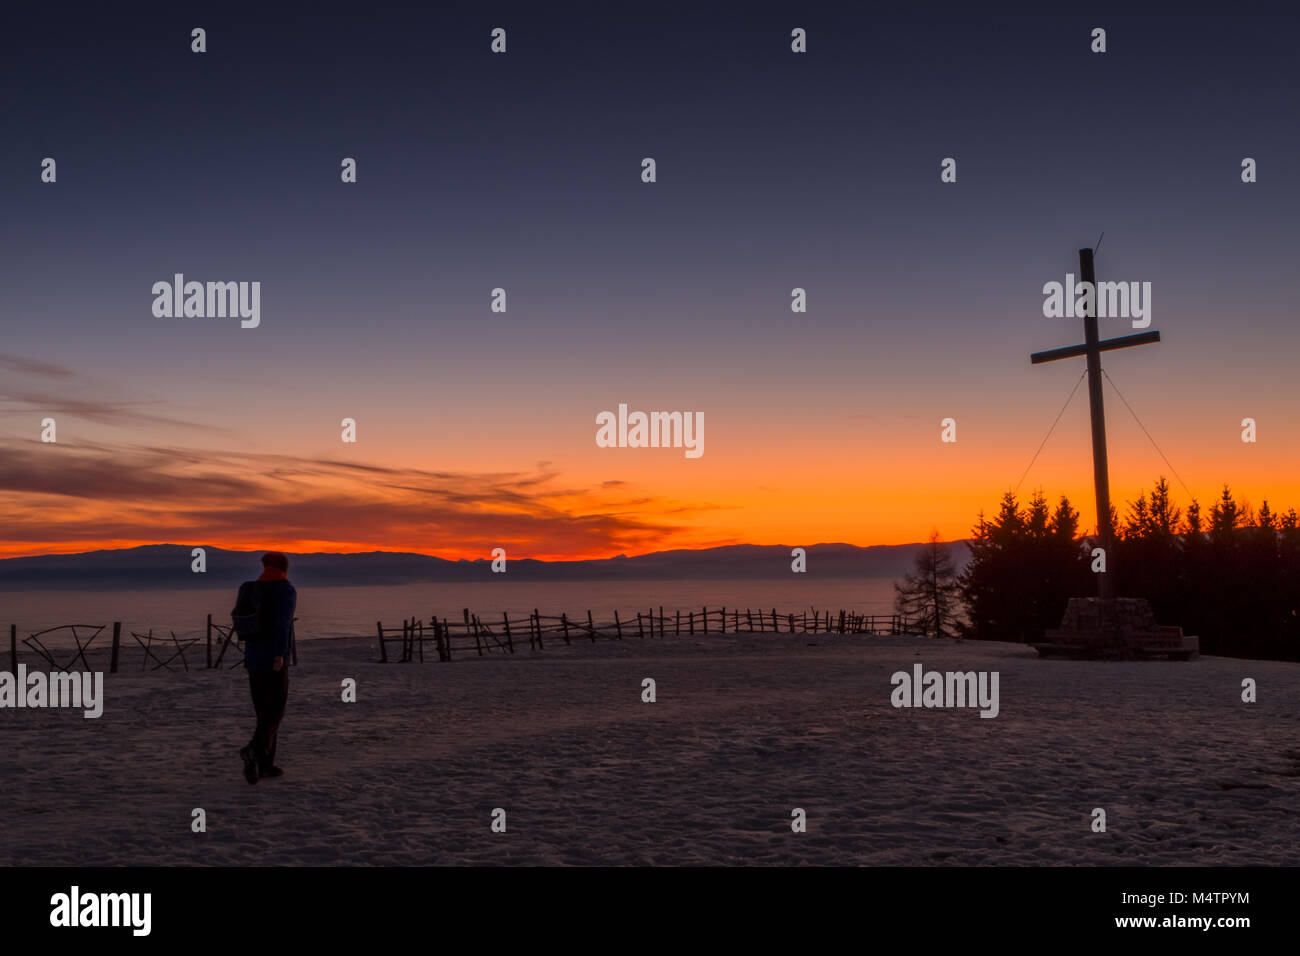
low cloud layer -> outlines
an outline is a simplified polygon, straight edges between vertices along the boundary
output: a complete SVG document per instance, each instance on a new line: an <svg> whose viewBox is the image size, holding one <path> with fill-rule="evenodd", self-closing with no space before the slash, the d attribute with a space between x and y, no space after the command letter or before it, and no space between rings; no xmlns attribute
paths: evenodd
<svg viewBox="0 0 1300 956"><path fill-rule="evenodd" d="M102 541L148 543L179 540L234 545L248 541L278 542L294 550L301 543L337 542L343 551L357 548L445 553L484 552L497 545L515 549L523 556L599 555L653 549L671 542L683 527L677 523L704 508L628 495L623 483L589 490L565 486L554 472L475 473L364 466L328 460L210 450L20 443L10 443L0 461L0 539L28 554L64 542ZM645 515L672 515L672 522Z"/></svg>
<svg viewBox="0 0 1300 956"><path fill-rule="evenodd" d="M436 471L213 448L38 441L0 438L0 554L9 555L147 543L190 541L229 547L270 542L287 550L400 550L452 555L483 555L500 545L523 557L587 557L652 550L673 543L706 506L647 498L622 480L603 481L590 488L566 485L547 462L516 472ZM76 392L108 392L72 370L45 362L0 354L0 399L15 404L2 412L58 411L99 424L196 426L149 407L156 403L75 396Z"/></svg>

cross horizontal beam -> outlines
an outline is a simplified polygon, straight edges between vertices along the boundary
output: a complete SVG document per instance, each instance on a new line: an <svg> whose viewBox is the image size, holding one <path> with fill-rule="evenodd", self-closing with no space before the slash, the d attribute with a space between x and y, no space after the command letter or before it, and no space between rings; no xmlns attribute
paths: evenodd
<svg viewBox="0 0 1300 956"><path fill-rule="evenodd" d="M1160 342L1160 332L1154 331L1098 341L1096 348L1098 352L1113 350L1127 347ZM1030 356L1032 364L1039 364L1056 360L1086 355L1089 350L1088 345L1082 344L1034 353Z"/></svg>

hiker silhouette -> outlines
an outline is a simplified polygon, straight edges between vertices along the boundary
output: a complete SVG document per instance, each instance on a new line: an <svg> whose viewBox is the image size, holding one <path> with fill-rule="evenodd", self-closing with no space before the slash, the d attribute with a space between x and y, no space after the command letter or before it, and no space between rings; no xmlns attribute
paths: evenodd
<svg viewBox="0 0 1300 956"><path fill-rule="evenodd" d="M296 591L287 576L289 563L286 554L273 551L262 555L263 571L257 580L241 583L232 617L233 624L245 647L244 664L248 673L256 720L253 738L239 753L244 762L244 777L251 784L255 784L261 777L280 777L284 771L275 764L279 728L287 706L292 627L296 605Z"/></svg>

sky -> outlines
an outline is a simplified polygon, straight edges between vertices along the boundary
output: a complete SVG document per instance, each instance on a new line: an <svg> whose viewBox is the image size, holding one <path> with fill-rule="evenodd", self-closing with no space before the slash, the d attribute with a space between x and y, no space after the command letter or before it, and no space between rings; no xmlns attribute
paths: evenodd
<svg viewBox="0 0 1300 956"><path fill-rule="evenodd" d="M1156 344L1105 354L1102 363L1161 451L1107 385L1112 495L1119 507L1166 474L1180 501L1213 499L1227 482L1241 500L1299 507L1295 285L1299 66L1293 50L1298 18L877 16L850 5L589 6L373 3L297 16L225 5L135 5L90 13L53 4L11 12L0 49L0 557L166 542L297 551L411 550L453 557L593 557L725 544L891 544L962 536L1010 490L1066 496L1094 524L1086 389L1080 388L1028 473L1021 477L1083 371L1082 358L1033 367L1029 353L1082 341L1080 320L1044 317L1042 286L1077 271L1078 248L1096 245L1098 279L1150 282ZM260 321L154 315L152 287L179 272L192 281L260 281ZM596 415L619 407L703 413L705 449L597 447ZM1136 332L1125 319L1101 319L1103 337ZM807 54L790 51L793 28L807 30ZM1107 52L1091 53L1093 27L1107 29ZM1242 158L1257 160L1258 182L1241 182ZM357 160L357 182L341 182L342 158ZM957 182L940 182L943 158L956 159ZM191 52L192 28L206 29L207 52ZM492 289L506 289L507 312L491 312ZM791 312L793 288L806 289L807 312ZM57 181L41 182L43 158L56 159ZM490 52L495 27L506 30L506 53ZM956 420L956 442L941 442L942 419ZM1257 442L1240 440L1245 417L1256 419ZM656 159L656 182L642 182L643 158ZM343 418L356 421L356 443L341 441Z"/></svg>

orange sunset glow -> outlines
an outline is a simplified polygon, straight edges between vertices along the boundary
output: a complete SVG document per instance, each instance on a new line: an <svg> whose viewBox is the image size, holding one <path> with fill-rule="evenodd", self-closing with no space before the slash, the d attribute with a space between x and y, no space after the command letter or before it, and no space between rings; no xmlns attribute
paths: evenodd
<svg viewBox="0 0 1300 956"><path fill-rule="evenodd" d="M231 441L228 435L170 419L162 424L132 420L134 405L94 408L72 403L57 443L15 442L5 462L3 557L168 543L197 544L244 550L275 546L298 552L410 551L451 558L482 559L501 546L516 558L579 559L731 544L896 544L923 540L933 528L949 541L967 537L980 511L995 512L1002 494L1014 487L1051 420L1047 409L988 407L958 414L958 442L940 443L938 408L929 426L920 414L847 416L811 429L790 416L763 427L749 417L707 416L705 454L692 461L676 449L597 448L585 424L520 433L516 449L462 437L462 461L408 447L397 430L372 429L365 441L337 448L305 443L296 452L141 443L140 430ZM1227 481L1240 501L1282 510L1300 502L1300 492L1284 444L1245 445L1229 420L1212 436L1161 409L1153 416L1167 437L1160 447L1178 469L1177 478L1123 407L1111 402L1111 491L1122 519L1126 503L1165 474L1182 505L1188 501L1182 482L1207 506ZM1052 503L1065 493L1091 528L1094 518L1085 402L1076 397L1018 489L1022 501L1040 487ZM771 452L783 446L802 449L796 457ZM544 446L567 451L544 460Z"/></svg>

